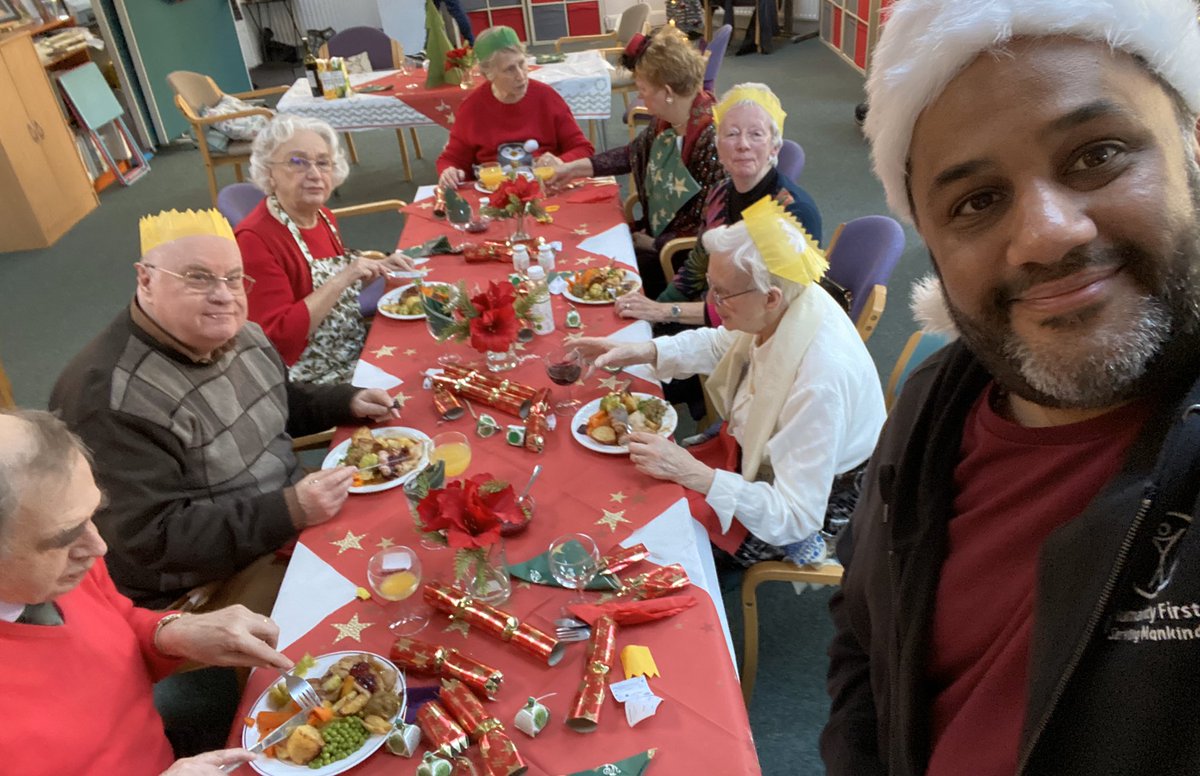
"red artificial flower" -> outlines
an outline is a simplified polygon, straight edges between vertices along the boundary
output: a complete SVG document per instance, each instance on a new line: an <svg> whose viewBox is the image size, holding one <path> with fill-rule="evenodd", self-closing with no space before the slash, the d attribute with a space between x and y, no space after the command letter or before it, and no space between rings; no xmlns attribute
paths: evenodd
<svg viewBox="0 0 1200 776"><path fill-rule="evenodd" d="M538 183L534 180L518 174L515 178L507 179L500 184L492 196L492 201L496 207L504 207L511 203L519 208L537 200L541 192Z"/></svg>
<svg viewBox="0 0 1200 776"><path fill-rule="evenodd" d="M470 319L468 323L471 346L480 352L489 351L506 351L515 340L518 329L517 315L512 305L516 295L511 283L499 283L491 280L486 291L471 298L472 303L478 312L477 316Z"/></svg>
<svg viewBox="0 0 1200 776"><path fill-rule="evenodd" d="M472 50L469 46L465 46L447 51L445 57L445 65L446 69L451 69L466 66L470 64L472 55Z"/></svg>
<svg viewBox="0 0 1200 776"><path fill-rule="evenodd" d="M466 480L451 482L441 489L430 492L417 506L423 528L428 531L445 531L448 545L457 548L484 548L499 541L501 524L519 522L525 518L517 506L512 486L506 484L497 489L487 486L494 482L492 475L484 473Z"/></svg>

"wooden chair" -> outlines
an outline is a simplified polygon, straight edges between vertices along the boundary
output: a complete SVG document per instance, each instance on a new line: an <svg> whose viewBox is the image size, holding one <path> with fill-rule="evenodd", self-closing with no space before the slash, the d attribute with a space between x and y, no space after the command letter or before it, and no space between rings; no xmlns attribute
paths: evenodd
<svg viewBox="0 0 1200 776"><path fill-rule="evenodd" d="M917 331L910 335L891 372L885 391L885 406L889 412L908 377L920 364L950 341L944 334Z"/></svg>
<svg viewBox="0 0 1200 776"><path fill-rule="evenodd" d="M404 54L402 45L381 30L371 27L360 26L348 28L336 34L320 47L318 57L325 58L332 56L354 56L360 53L367 53L373 70L399 69L404 63ZM400 149L403 167L408 181L413 181L409 153L402 128L395 130ZM351 163L358 164L357 150L350 132L343 133ZM415 128L410 127L409 131L417 160L423 158L421 145Z"/></svg>
<svg viewBox="0 0 1200 776"><path fill-rule="evenodd" d="M14 409L16 406L11 384L1 361L0 363L0 409Z"/></svg>
<svg viewBox="0 0 1200 776"><path fill-rule="evenodd" d="M611 93L621 95L626 112L630 106L630 93L636 90L633 74L618 65L618 59L634 35L646 31L650 7L644 0L640 0L622 12L617 28L609 33L590 35L564 36L555 40L555 52L561 54L567 51L596 50L615 66L611 79ZM588 133L590 141L597 142L596 129L598 122L590 120Z"/></svg>
<svg viewBox="0 0 1200 776"><path fill-rule="evenodd" d="M787 561L764 561L752 565L742 578L743 642L743 658L741 681L744 703L749 707L756 679L758 655L757 587L764 582L781 581L822 585L837 585L841 583L843 568L840 564L828 562L820 566L799 566Z"/></svg>
<svg viewBox="0 0 1200 776"><path fill-rule="evenodd" d="M244 181L243 165L248 165L250 152L250 141L231 142L223 152L208 146L205 130L214 123L225 120L250 116L274 117L274 112L264 107L258 107L234 113L204 117L202 113L204 108L210 108L218 103L224 94L210 77L189 71L175 71L167 75L167 81L175 93L175 104L190 126L200 150L207 176L211 200L216 205L218 190L216 178L216 167L233 165L236 181ZM289 87L281 86L231 94L240 99L248 99L286 92Z"/></svg>
<svg viewBox="0 0 1200 776"><path fill-rule="evenodd" d="M905 241L903 230L897 222L885 216L864 216L839 225L826 251L829 263L828 277L852 293L851 316L863 341L867 341L877 326L884 310L887 294L886 284L904 249Z"/></svg>

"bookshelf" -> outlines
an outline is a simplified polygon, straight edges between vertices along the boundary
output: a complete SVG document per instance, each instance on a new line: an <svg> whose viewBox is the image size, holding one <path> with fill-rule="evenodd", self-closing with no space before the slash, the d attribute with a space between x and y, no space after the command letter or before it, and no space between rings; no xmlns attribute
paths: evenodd
<svg viewBox="0 0 1200 776"><path fill-rule="evenodd" d="M820 0L820 36L822 41L861 73L865 73L870 63L870 55L878 40L883 23L892 0Z"/></svg>
<svg viewBox="0 0 1200 776"><path fill-rule="evenodd" d="M463 0L463 4L476 35L491 26L505 25L513 28L520 39L528 43L546 44L565 36L601 34L602 30L599 0Z"/></svg>

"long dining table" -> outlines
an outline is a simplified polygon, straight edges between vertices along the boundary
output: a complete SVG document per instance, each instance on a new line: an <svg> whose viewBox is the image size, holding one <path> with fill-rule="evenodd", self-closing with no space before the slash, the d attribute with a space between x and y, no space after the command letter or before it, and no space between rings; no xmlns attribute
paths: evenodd
<svg viewBox="0 0 1200 776"><path fill-rule="evenodd" d="M629 573L678 562L686 569L697 604L667 619L617 628L617 647L648 646L660 675L649 679L650 690L663 700L656 714L631 727L620 704L607 692L596 731L584 734L570 729L564 721L585 669L587 642L568 644L564 658L552 668L474 628L429 609L430 624L414 637L455 649L504 672L503 687L486 708L506 726L532 776L556 776L580 772L627 773L611 764L653 749L647 776L759 774L760 770L741 693L721 596L706 534L691 516L682 487L638 473L625 455L600 454L585 448L571 436L571 417L560 417L541 454L508 444L503 433L480 437L470 414L449 423L440 418L422 378L442 353L456 353L467 363L481 358L468 345L436 342L422 320L404 321L375 316L357 374L400 384L390 389L402 406L402 417L383 425L410 426L431 435L452 429L468 435L473 454L465 477L486 473L522 488L536 463L544 469L533 490L537 510L527 530L504 541L509 564L521 563L545 552L553 538L580 531L593 537L602 552L643 542L651 557ZM378 549L405 544L421 557L424 581L452 582L453 550L424 547L401 488L350 496L339 515L328 523L305 530L298 539L272 616L280 626L280 649L292 658L359 649L386 656L394 640L383 603L360 595L367 586L367 561ZM591 183L544 200L552 221L526 225L534 237L561 244L556 270L571 271L612 264L636 270L633 247L614 182ZM571 334L605 335L633 341L649 338L649 325L618 319L611 305L576 305L583 328L565 328L569 300L553 297L556 331L517 348L520 364L503 376L536 387L550 387L556 399L564 389L550 383L540 356ZM400 248L448 234L453 242L506 239L512 222L497 219L479 236L459 233L433 215L432 187L425 186L407 208ZM502 609L547 632L573 591L513 579L512 596ZM470 290L493 280L509 282L510 264L468 263L459 255L437 255L426 266L430 281L464 282ZM662 394L651 369L641 366L616 377L600 370L576 388L584 402L598 397L629 379L632 390ZM551 714L549 725L534 739L515 731L512 722L528 697L542 697ZM354 774L415 773L420 757L402 759L383 749L353 768ZM245 715L279 674L255 670L248 681L241 711ZM476 403L472 410L492 414L502 426L521 421ZM409 688L437 686L436 677L409 675ZM480 196L469 183L461 192L476 206ZM618 659L610 681L625 678ZM335 444L354 430L342 427L335 436ZM242 730L234 729L230 741L241 743Z"/></svg>

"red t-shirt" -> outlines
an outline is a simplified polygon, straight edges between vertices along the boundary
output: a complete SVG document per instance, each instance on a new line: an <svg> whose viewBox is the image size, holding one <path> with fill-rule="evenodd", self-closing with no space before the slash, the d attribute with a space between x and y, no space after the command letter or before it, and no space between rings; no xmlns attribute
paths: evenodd
<svg viewBox="0 0 1200 776"><path fill-rule="evenodd" d="M553 88L540 82L531 80L524 98L516 104L505 104L496 99L488 83L484 83L463 101L456 113L448 143L437 160L436 167L439 174L449 166L464 170L468 178L473 177L472 165L496 161L499 147L503 143L523 143L532 138L540 144L536 154L553 153L565 162L592 156L594 148L580 129L564 100Z"/></svg>
<svg viewBox="0 0 1200 776"><path fill-rule="evenodd" d="M1004 419L991 408L992 385L974 405L965 423L959 462L954 473L954 516L949 526L948 556L942 568L933 619L927 677L933 690L932 753L927 776L1010 776L1015 770L1027 699L1027 677L1038 555L1046 536L1078 515L1120 468L1128 449L1150 413L1150 402L1141 402L1077 424L1030 429Z"/></svg>
<svg viewBox="0 0 1200 776"><path fill-rule="evenodd" d="M235 234L242 255L245 273L256 280L248 298L248 318L259 324L289 366L297 361L307 344L310 319L304 300L313 291L312 276L307 262L288 229L270 214L264 200L236 227ZM343 254L340 242L323 219L319 218L315 227L299 230L315 261ZM324 214L336 225L336 221L327 209Z"/></svg>

